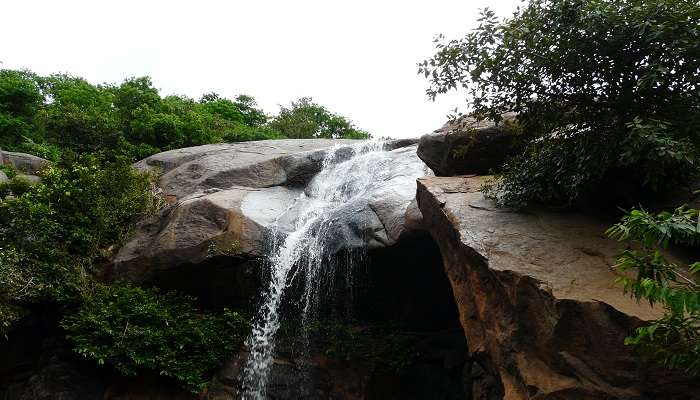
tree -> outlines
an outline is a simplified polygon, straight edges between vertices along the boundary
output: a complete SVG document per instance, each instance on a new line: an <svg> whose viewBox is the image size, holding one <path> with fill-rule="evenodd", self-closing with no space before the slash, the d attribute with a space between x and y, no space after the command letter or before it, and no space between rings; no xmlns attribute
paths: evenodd
<svg viewBox="0 0 700 400"><path fill-rule="evenodd" d="M71 149L79 152L94 151L100 149L113 147L121 133L121 121L113 110L114 95L103 87L93 85L81 78L62 74L42 78L42 86L46 99L39 116L39 127L43 128L45 139L62 147Z"/></svg>
<svg viewBox="0 0 700 400"><path fill-rule="evenodd" d="M313 102L312 98L305 97L291 103L291 107L280 106L280 113L269 123L270 127L278 131L284 136L297 139L304 138L331 138L358 139L369 138L370 136L367 132L357 129L349 120L339 115L330 112L324 107Z"/></svg>
<svg viewBox="0 0 700 400"><path fill-rule="evenodd" d="M0 70L0 148L14 147L23 141L25 137L36 137L33 127L36 114L43 102L44 97L39 86L38 77L29 71Z"/></svg>
<svg viewBox="0 0 700 400"><path fill-rule="evenodd" d="M252 96L244 95L238 95L235 99L234 103L239 110L243 115L243 123L248 126L253 127L259 127L265 124L268 119L267 115L260 109L259 109L256 101Z"/></svg>
<svg viewBox="0 0 700 400"><path fill-rule="evenodd" d="M506 165L503 176L485 189L502 203L519 207L534 201L569 205L585 194L599 190L603 181L627 182L632 187L656 190L698 172L697 154L700 142L700 5L693 0L533 0L510 19L498 20L492 11L484 11L475 30L458 40L445 41L443 37L436 39L437 54L419 64L419 69L431 82L426 94L433 99L439 94L460 88L468 92L470 113L477 118L499 120L505 112L516 112L529 144L524 152Z"/></svg>
<svg viewBox="0 0 700 400"><path fill-rule="evenodd" d="M627 338L625 343L635 347L643 354L671 368L679 368L696 375L700 375L700 286L697 282L697 275L700 271L700 260L687 266L681 266L669 261L663 254L663 250L671 244L686 246L696 249L700 242L700 214L699 210L682 207L672 212L662 212L658 214L651 214L642 210L633 210L625 215L620 222L609 229L607 233L611 238L637 243L637 250L627 250L619 256L617 268L635 273L634 277L623 276L622 280L626 291L639 301L647 301L651 304L659 304L665 308L665 315L660 319L638 329L635 334Z"/></svg>

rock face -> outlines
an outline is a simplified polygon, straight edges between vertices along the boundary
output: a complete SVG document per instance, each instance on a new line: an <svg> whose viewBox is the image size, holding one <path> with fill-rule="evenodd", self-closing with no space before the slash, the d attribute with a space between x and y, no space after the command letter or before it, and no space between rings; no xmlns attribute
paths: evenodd
<svg viewBox="0 0 700 400"><path fill-rule="evenodd" d="M517 213L495 208L479 191L483 177L419 178L417 198L426 227L440 247L445 269L452 287L471 356L496 382L482 391L506 399L700 399L700 382L679 376L652 366L644 366L623 344L624 338L645 320L659 317L661 310L638 304L622 293L621 288L615 285L614 256L620 252L618 244L605 238L603 233L607 224L584 216L543 212Z"/></svg>
<svg viewBox="0 0 700 400"><path fill-rule="evenodd" d="M35 175L42 168L48 165L49 161L39 157L29 154L5 151L0 150L0 164L12 166L16 171L29 175Z"/></svg>
<svg viewBox="0 0 700 400"><path fill-rule="evenodd" d="M498 171L507 159L515 154L519 148L518 143L518 136L513 132L512 123L503 123L498 126L489 122L480 122L467 118L463 118L447 124L434 132L421 137L418 148L418 155L433 171L438 176L450 176L466 174L489 174L492 170ZM506 121L512 121L512 116L507 116Z"/></svg>
<svg viewBox="0 0 700 400"><path fill-rule="evenodd" d="M33 184L41 181L41 179L36 175L41 169L50 164L48 160L29 154L4 151L0 150L0 165L4 165L12 167L14 170L18 172L17 176L26 180ZM0 183L8 182L10 180L4 172L0 171Z"/></svg>
<svg viewBox="0 0 700 400"><path fill-rule="evenodd" d="M315 139L311 140L277 140L229 144L208 145L165 152L150 157L135 164L141 170L150 170L160 174L159 186L170 205L157 216L141 223L131 240L122 247L114 260L112 273L117 277L139 282L151 279L161 271L174 268L184 264L196 264L216 255L233 254L255 257L266 254L268 228L304 191L306 183L319 171L326 153L333 145L342 147L335 153L340 157L349 156L356 141ZM403 233L420 228L420 214L414 200L414 180L406 171L425 167L416 155L415 141L387 142L390 172L376 188L372 200L366 209L354 210L338 233L346 235L337 243L352 243L354 232L375 247L392 245ZM363 232L356 232L361 225Z"/></svg>

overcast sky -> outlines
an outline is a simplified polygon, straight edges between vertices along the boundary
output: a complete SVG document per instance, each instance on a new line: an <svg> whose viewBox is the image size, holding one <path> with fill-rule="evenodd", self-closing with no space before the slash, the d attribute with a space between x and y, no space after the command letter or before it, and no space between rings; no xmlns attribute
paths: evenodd
<svg viewBox="0 0 700 400"><path fill-rule="evenodd" d="M163 95L176 93L198 98L204 93L214 91L229 98L239 93L252 94L267 113L276 113L278 105L303 96L310 96L333 111L349 117L360 127L378 136L415 137L441 127L449 110L464 103L460 96L447 96L433 103L425 97L426 80L416 74L416 64L433 54L433 37L440 32L452 37L461 36L474 26L479 9L488 6L502 16L509 16L521 2L517 0L465 1L432 0L416 1L253 0L243 1L166 1L144 0L137 1L3 0L0 9L0 68L26 68L41 74L64 72L83 77L94 83L119 82L129 76L149 75Z"/></svg>

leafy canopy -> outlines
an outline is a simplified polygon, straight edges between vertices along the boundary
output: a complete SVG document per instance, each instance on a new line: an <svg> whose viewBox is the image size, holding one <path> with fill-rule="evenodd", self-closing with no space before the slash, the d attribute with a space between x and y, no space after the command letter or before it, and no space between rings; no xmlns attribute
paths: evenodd
<svg viewBox="0 0 700 400"><path fill-rule="evenodd" d="M305 97L292 102L290 107L281 106L279 114L270 123L270 127L280 132L286 137L298 139L307 138L358 139L365 139L371 137L368 133L358 129L347 119L339 115L332 113L324 107L313 102L312 98Z"/></svg>
<svg viewBox="0 0 700 400"><path fill-rule="evenodd" d="M108 286L99 284L85 300L80 310L63 318L62 325L68 332L67 336L76 346L76 351L85 357L96 360L98 364L109 364L125 375L137 375L146 370L177 379L182 385L197 393L206 387L208 373L239 348L248 332L248 321L236 312L225 309L220 313L203 314L196 311L192 298L171 293L166 295L154 289L145 289L128 285L119 284Z"/></svg>
<svg viewBox="0 0 700 400"><path fill-rule="evenodd" d="M161 151L212 143L286 138L367 138L368 134L355 128L350 121L305 98L293 103L291 108L281 107L280 115L271 120L258 106L254 98L247 95L239 95L233 99L224 98L215 93L204 94L199 101L183 96L173 95L162 97L149 77L128 78L118 85L108 84L94 85L81 78L61 73L44 77L26 71L0 70L0 148L26 152L57 161L65 150L81 153L103 151L137 160Z"/></svg>
<svg viewBox="0 0 700 400"><path fill-rule="evenodd" d="M487 188L489 193L508 205L523 206L531 202L570 204L581 196L594 190L609 176L619 176L639 187L657 188L664 183L672 183L698 171L697 155L700 142L700 5L695 0L533 0L509 19L499 20L491 10L483 11L478 27L461 39L446 41L442 36L436 39L437 54L419 64L419 71L431 81L427 95L432 98L451 90L462 89L467 91L471 113L478 118L499 121L504 113L515 112L529 139L529 147L507 165L500 180Z"/></svg>
<svg viewBox="0 0 700 400"><path fill-rule="evenodd" d="M626 291L639 301L645 300L652 304L661 304L665 309L664 317L638 329L635 334L627 338L625 343L636 348L646 355L670 368L683 369L692 374L700 375L700 285L696 284L700 267L700 260L687 266L681 266L669 261L661 251L671 243L696 248L700 243L700 211L681 207L672 212L662 212L658 214L651 214L642 210L634 210L626 214L619 223L610 228L607 233L611 237L619 240L635 242L639 246L639 250L628 250L619 256L617 266L620 270L633 272L637 276L621 278Z"/></svg>

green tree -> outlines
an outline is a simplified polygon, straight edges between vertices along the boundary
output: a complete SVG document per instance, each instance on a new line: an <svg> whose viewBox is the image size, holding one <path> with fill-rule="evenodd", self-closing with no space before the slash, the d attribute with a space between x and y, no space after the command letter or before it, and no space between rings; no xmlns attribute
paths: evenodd
<svg viewBox="0 0 700 400"><path fill-rule="evenodd" d="M239 110L243 115L243 123L248 126L253 127L259 127L265 124L268 119L267 115L260 109L259 109L256 101L252 96L244 95L238 95L235 99L234 103Z"/></svg>
<svg viewBox="0 0 700 400"><path fill-rule="evenodd" d="M243 124L245 118L240 108L231 100L219 97L216 93L209 93L211 94L204 95L200 101L201 109L213 115L215 115L231 123L238 123Z"/></svg>
<svg viewBox="0 0 700 400"><path fill-rule="evenodd" d="M23 142L27 137L36 138L34 123L36 114L42 105L44 99L37 76L31 72L2 69L0 73L0 148L13 148Z"/></svg>
<svg viewBox="0 0 700 400"><path fill-rule="evenodd" d="M633 273L633 277L623 276L622 280L626 291L639 301L647 301L652 305L659 304L665 308L665 315L660 319L640 328L626 340L626 344L633 346L643 354L671 368L679 368L696 375L700 375L700 285L696 282L700 271L700 260L685 267L669 261L664 255L663 250L671 244L686 246L696 249L700 243L700 214L699 210L682 207L672 212L662 212L658 214L651 214L642 210L634 210L626 214L619 223L610 228L607 233L614 239L633 242L636 249L627 250L618 257L617 269Z"/></svg>
<svg viewBox="0 0 700 400"><path fill-rule="evenodd" d="M121 133L121 126L119 118L113 109L113 94L104 87L92 85L84 79L67 75L53 75L42 79L42 86L47 100L39 114L41 120L41 124L45 129L45 136L46 140L59 146L80 152L94 151L106 148L113 148Z"/></svg>
<svg viewBox="0 0 700 400"><path fill-rule="evenodd" d="M419 71L431 81L427 95L432 98L458 88L467 91L471 115L478 118L500 120L503 113L515 112L529 140L527 150L507 164L500 180L485 189L507 205L523 206L530 202L570 204L582 195L599 189L601 182L616 177L632 186L657 189L663 184L671 184L697 171L697 154L700 140L700 6L695 0L532 0L509 19L499 20L491 10L484 11L477 28L459 40L436 39L437 53L419 64Z"/></svg>
<svg viewBox="0 0 700 400"><path fill-rule="evenodd" d="M161 97L157 89L154 87L150 77L145 76L143 77L134 77L125 79L119 86L112 87L108 87L107 90L112 93L114 106L124 121L128 121L138 109L147 108L151 110L158 110L161 105Z"/></svg>
<svg viewBox="0 0 700 400"><path fill-rule="evenodd" d="M273 129L279 131L283 136L296 139L307 138L360 139L368 138L371 136L366 132L358 129L348 120L344 117L330 112L324 107L313 102L310 97L305 97L293 102L289 108L281 106L279 114L270 121L269 126Z"/></svg>

